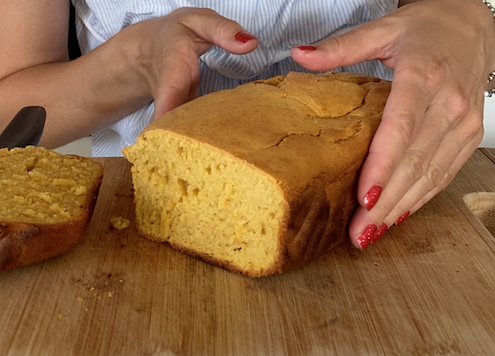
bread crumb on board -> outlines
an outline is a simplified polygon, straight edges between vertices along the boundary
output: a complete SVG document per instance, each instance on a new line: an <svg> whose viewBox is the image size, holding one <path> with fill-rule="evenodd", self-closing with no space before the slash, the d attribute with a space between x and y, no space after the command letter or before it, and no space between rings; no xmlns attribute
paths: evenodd
<svg viewBox="0 0 495 356"><path fill-rule="evenodd" d="M130 220L127 219L120 216L113 216L110 220L110 222L113 228L118 230L122 230L127 228L130 224Z"/></svg>

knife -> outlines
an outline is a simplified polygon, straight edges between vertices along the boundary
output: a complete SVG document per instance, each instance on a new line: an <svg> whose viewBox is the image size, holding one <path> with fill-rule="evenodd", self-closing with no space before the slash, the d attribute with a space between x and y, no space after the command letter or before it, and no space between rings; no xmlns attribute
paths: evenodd
<svg viewBox="0 0 495 356"><path fill-rule="evenodd" d="M44 108L39 106L29 106L21 109L12 120L0 135L0 148L5 148L24 147L30 145L36 145L39 143L44 128L46 117L46 112Z"/></svg>

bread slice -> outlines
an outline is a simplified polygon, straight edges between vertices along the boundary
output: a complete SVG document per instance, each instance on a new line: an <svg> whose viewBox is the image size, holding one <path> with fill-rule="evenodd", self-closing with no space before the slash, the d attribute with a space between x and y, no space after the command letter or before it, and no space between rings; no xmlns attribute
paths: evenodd
<svg viewBox="0 0 495 356"><path fill-rule="evenodd" d="M80 241L91 218L103 176L102 166L88 158L61 154L39 147L29 146L25 148L0 149L0 270L8 270L42 261L66 252Z"/></svg>
<svg viewBox="0 0 495 356"><path fill-rule="evenodd" d="M345 239L348 222L357 202L355 188L359 172L375 131L378 127L390 88L390 82L366 76L347 73L328 73L320 75L292 73L286 75L203 96L168 113L153 123L139 136L135 145L125 148L123 153L132 164L137 226L141 234L154 241L165 242L182 251L227 269L254 277L275 274L301 265L326 252Z"/></svg>

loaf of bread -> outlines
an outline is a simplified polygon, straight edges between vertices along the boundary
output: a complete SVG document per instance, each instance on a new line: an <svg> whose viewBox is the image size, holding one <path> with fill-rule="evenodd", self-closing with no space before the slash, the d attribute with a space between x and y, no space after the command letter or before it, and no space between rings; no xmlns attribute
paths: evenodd
<svg viewBox="0 0 495 356"><path fill-rule="evenodd" d="M276 274L301 265L328 251L345 239L349 219L356 206L356 184L358 175L372 138L379 124L390 89L390 82L366 76L347 73L329 73L318 75L298 73L255 82L201 97L169 112L145 129L135 144L124 149L123 153L131 163L135 198L137 227L142 235L155 241L166 242L177 249L229 270L255 277Z"/></svg>
<svg viewBox="0 0 495 356"><path fill-rule="evenodd" d="M25 148L0 149L0 270L8 270L42 261L68 251L80 241L90 220L92 214L103 176L102 166L88 158L61 154L39 147L29 146Z"/></svg>

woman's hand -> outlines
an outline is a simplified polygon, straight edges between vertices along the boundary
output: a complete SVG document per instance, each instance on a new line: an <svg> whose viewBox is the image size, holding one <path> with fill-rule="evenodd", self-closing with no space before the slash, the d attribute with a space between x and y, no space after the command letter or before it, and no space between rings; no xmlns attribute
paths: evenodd
<svg viewBox="0 0 495 356"><path fill-rule="evenodd" d="M67 44L69 16L69 3L65 0L20 0L0 2L0 127L0 132L20 108L31 105L42 105L47 111L47 120L40 144L51 149L88 135L113 123L155 100L156 117L185 102L194 95L199 74L198 57L215 44L230 52L240 54L249 52L256 48L258 41L234 22L226 19L209 9L181 8L166 16L140 22L126 28L95 49L75 60L69 62Z"/></svg>
<svg viewBox="0 0 495 356"><path fill-rule="evenodd" d="M198 57L205 53L215 44L231 53L238 54L244 54L252 51L258 46L258 40L246 31L237 23L222 16L210 9L181 8L163 17L144 21L130 27L119 34L123 38L140 44L136 51L129 51L134 57L129 60L136 61L141 75L148 84L155 103L155 118L195 97L199 74Z"/></svg>
<svg viewBox="0 0 495 356"><path fill-rule="evenodd" d="M350 237L355 246L362 249L375 242L393 223L400 223L409 215L416 211L451 182L455 175L476 149L483 136L482 121L484 94L488 74L495 69L495 26L491 13L480 0L427 0L409 4L380 19L368 23L352 31L318 44L313 48L306 46L293 49L292 54L295 61L311 70L327 70L378 58L387 67L394 69L392 90L386 106L381 124L373 140L359 180L358 189L358 198L360 205L352 219L350 227Z"/></svg>

